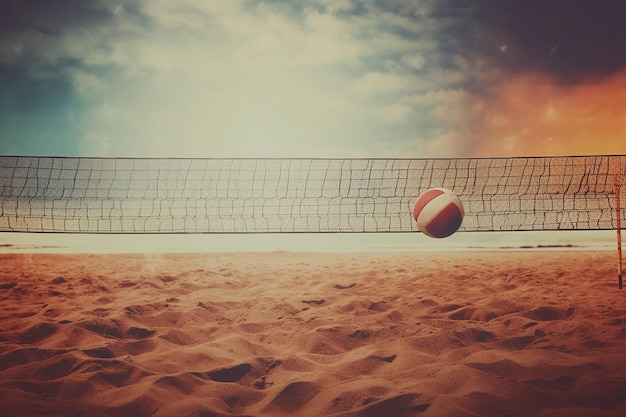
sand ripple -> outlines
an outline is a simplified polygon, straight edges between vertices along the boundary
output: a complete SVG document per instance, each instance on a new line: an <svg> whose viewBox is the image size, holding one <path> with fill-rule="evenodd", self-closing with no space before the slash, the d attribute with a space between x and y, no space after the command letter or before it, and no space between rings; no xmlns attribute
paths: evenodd
<svg viewBox="0 0 626 417"><path fill-rule="evenodd" d="M617 290L613 252L519 252L356 254L304 254L293 253L146 255L0 255L0 415L17 416L314 416L626 416L626 311L624 293Z"/></svg>

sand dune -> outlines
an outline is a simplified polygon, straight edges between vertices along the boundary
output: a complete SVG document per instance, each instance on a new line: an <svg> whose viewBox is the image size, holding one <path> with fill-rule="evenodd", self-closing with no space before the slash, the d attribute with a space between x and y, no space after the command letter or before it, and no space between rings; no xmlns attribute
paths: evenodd
<svg viewBox="0 0 626 417"><path fill-rule="evenodd" d="M617 290L614 252L549 252L499 251L467 253L320 254L279 252L265 253L146 255L66 255L52 254L0 255L0 408L5 416L502 416L626 416L626 293Z"/></svg>

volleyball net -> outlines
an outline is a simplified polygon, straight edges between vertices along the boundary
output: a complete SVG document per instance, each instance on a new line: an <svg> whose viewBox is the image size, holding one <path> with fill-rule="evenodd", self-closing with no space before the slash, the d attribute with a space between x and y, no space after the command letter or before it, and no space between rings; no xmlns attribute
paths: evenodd
<svg viewBox="0 0 626 417"><path fill-rule="evenodd" d="M291 233L416 232L417 228L412 218L412 208L417 197L430 188L443 187L454 191L464 203L465 217L460 231L600 230L617 228L618 218L625 216L623 207L616 214L616 175L623 176L623 169L616 171L626 157L611 156L435 159L231 159L171 158L163 159L0 156L0 231L27 232L110 233Z"/></svg>

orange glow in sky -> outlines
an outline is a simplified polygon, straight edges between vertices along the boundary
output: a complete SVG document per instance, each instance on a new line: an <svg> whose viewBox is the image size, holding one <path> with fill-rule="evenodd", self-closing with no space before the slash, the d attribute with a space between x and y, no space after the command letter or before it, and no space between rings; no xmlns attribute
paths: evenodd
<svg viewBox="0 0 626 417"><path fill-rule="evenodd" d="M545 75L533 75L529 74L516 76L501 84L484 108L482 125L477 131L479 138L476 153L480 155L516 156L523 155L576 155L625 153L626 149L626 70L609 77L570 85L558 84Z"/></svg>

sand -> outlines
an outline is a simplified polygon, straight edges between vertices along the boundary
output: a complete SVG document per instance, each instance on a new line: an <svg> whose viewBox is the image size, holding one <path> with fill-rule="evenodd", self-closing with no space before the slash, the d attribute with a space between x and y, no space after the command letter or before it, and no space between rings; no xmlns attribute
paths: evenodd
<svg viewBox="0 0 626 417"><path fill-rule="evenodd" d="M271 253L114 255L0 254L0 413L4 416L582 416L626 416L626 290L618 291L614 252L552 251L497 251L454 253Z"/></svg>

